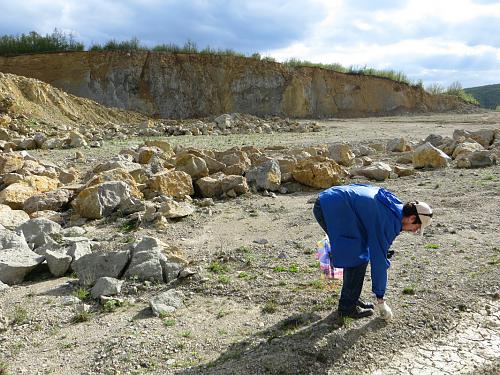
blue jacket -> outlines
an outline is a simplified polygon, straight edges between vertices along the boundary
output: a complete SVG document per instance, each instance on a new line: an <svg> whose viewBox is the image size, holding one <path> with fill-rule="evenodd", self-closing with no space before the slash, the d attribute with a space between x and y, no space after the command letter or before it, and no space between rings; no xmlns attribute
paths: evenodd
<svg viewBox="0 0 500 375"><path fill-rule="evenodd" d="M332 256L334 266L343 268L354 267L370 262L371 266L372 290L375 295L380 298L384 296L387 284L387 270L390 266L390 262L387 258L387 252L396 236L401 232L403 203L392 193L380 187L360 184L354 184L345 186L336 186L319 193L320 205L327 228L331 246Z"/></svg>

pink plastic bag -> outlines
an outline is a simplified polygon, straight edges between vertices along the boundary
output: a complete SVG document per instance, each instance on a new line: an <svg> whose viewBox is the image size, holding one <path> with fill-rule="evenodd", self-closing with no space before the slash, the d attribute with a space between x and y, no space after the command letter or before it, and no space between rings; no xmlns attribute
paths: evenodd
<svg viewBox="0 0 500 375"><path fill-rule="evenodd" d="M331 249L329 240L327 235L322 240L318 241L316 245L316 257L320 263L320 270L326 279L343 279L343 269L333 267L330 263L330 257Z"/></svg>

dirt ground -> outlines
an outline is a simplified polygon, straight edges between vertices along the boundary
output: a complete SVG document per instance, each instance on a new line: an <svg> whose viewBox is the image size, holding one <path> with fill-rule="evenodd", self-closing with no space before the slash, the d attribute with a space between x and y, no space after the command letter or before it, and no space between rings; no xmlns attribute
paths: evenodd
<svg viewBox="0 0 500 375"><path fill-rule="evenodd" d="M415 175L376 183L392 191L403 200L420 199L430 203L435 209L435 221L422 237L403 232L395 241L386 298L394 313L394 320L386 323L377 317L339 323L335 316L341 282L321 280L314 252L315 243L324 235L312 216L312 202L319 191L303 192L273 197L254 194L223 201L159 230L149 227L126 233L122 222L94 221L84 225L88 237L107 242L112 249L147 234L181 247L198 274L175 286L185 294L185 306L169 316L154 318L148 306L148 298L168 287L130 281L125 288L126 304L109 313L96 306L88 321L74 324L75 306L65 302L75 291L75 279L38 277L0 293L0 313L20 322L0 334L0 364L6 365L8 374L294 374L500 374L500 244L498 233L500 226L500 165L481 169L448 169L419 171ZM198 147L228 148L240 144L271 145L285 144L310 145L339 141L357 142L388 139L401 136L416 142L432 133L451 137L454 129L500 128L500 111L469 115L457 114L322 121L326 128L320 133L205 137L175 137L171 142ZM82 150L87 158L87 167L117 153L126 143L110 143L98 150ZM65 165L73 164L74 150L33 151L35 156ZM397 155L377 154L372 159L395 163ZM363 294L366 300L372 300L370 280L367 274ZM351 182L369 182L357 177Z"/></svg>

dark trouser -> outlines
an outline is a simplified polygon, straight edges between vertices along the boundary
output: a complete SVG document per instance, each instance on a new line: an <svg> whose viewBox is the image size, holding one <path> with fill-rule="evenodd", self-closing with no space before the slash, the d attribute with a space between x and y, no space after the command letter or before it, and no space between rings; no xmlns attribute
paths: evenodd
<svg viewBox="0 0 500 375"><path fill-rule="evenodd" d="M343 284L338 308L340 312L345 313L352 312L355 308L361 294L366 270L368 263L366 263L356 267L346 268L343 269ZM328 234L327 228L318 198L315 203L313 209L313 213L318 223L324 231Z"/></svg>
<svg viewBox="0 0 500 375"><path fill-rule="evenodd" d="M359 266L350 268L343 268L343 284L340 297L338 311L344 313L350 313L355 309L360 297L363 285L364 279L365 274L368 263L365 263Z"/></svg>

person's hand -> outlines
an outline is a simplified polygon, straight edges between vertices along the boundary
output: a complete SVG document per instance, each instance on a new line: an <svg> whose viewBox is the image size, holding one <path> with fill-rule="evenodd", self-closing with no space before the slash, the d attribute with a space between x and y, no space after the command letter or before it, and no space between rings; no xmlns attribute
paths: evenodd
<svg viewBox="0 0 500 375"><path fill-rule="evenodd" d="M387 321L389 321L393 318L393 314L391 309L385 301L386 300L381 299L377 299L377 303L375 305L375 311L378 311L381 318Z"/></svg>

